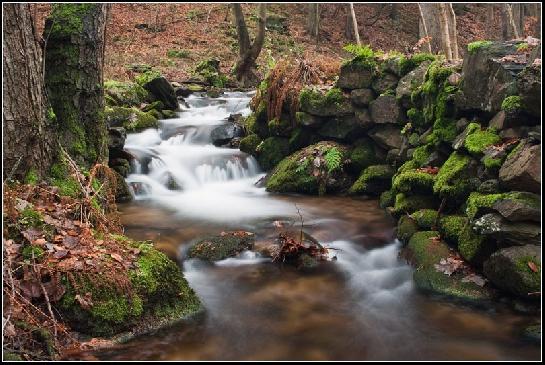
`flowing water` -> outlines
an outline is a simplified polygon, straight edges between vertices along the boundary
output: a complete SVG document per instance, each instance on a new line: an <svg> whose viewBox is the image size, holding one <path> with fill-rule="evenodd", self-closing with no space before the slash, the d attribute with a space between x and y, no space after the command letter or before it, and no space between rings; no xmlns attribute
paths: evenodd
<svg viewBox="0 0 545 365"><path fill-rule="evenodd" d="M343 197L313 197L270 194L254 184L264 176L255 159L235 149L219 148L211 144L210 133L232 113L248 114L249 93L226 93L222 98L210 99L201 95L190 96L176 119L162 120L160 129L151 129L127 136L126 147L137 159L127 180L137 196L135 202L121 206L126 234L136 239L154 239L157 247L179 261L185 276L204 303L205 313L166 329L141 337L94 355L103 360L415 360L522 360L539 359L540 348L517 341L517 331L532 320L500 306L484 310L450 304L416 292L412 282L412 269L399 256L400 245L393 235L394 221L379 208L377 201ZM259 242L270 240L280 232L273 221L298 229L301 224L297 209L301 211L305 230L324 244L337 259L322 264L313 271L299 271L291 267L274 264L251 250L211 265L184 258L185 251L195 238L229 229L242 229L255 232Z"/></svg>

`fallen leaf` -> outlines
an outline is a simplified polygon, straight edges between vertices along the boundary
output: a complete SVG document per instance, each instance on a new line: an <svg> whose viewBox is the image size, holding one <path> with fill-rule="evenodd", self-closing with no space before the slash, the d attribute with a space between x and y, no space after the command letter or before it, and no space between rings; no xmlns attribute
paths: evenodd
<svg viewBox="0 0 545 365"><path fill-rule="evenodd" d="M461 281L464 282L472 282L481 287L483 287L487 281L486 279L476 274L472 273L464 277Z"/></svg>
<svg viewBox="0 0 545 365"><path fill-rule="evenodd" d="M528 263L527 263L529 268L535 273L537 273L539 270L537 266L534 262L530 261L528 261Z"/></svg>
<svg viewBox="0 0 545 365"><path fill-rule="evenodd" d="M34 244L41 245L45 244L47 241L47 240L43 238L39 238L35 240L34 243Z"/></svg>
<svg viewBox="0 0 545 365"><path fill-rule="evenodd" d="M67 256L69 252L68 250L60 250L58 251L57 251L53 254L54 258L59 259L63 258Z"/></svg>
<svg viewBox="0 0 545 365"><path fill-rule="evenodd" d="M110 253L110 256L114 259L119 262L123 262L123 258L118 254L114 253Z"/></svg>

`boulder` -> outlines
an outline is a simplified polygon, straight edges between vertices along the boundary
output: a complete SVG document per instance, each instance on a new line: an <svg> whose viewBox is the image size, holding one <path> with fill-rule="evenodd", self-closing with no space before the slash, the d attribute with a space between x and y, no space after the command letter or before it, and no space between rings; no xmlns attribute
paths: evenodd
<svg viewBox="0 0 545 365"><path fill-rule="evenodd" d="M372 88L377 94L381 94L389 90L395 90L396 87L399 80L397 76L389 72L385 72L382 76L376 78L372 83Z"/></svg>
<svg viewBox="0 0 545 365"><path fill-rule="evenodd" d="M540 296L530 296L527 294L541 291L541 281L541 250L539 246L528 244L527 245L510 247L502 249L494 253L483 265L483 271L486 277L496 286L512 294L528 299L536 298L539 300Z"/></svg>
<svg viewBox="0 0 545 365"><path fill-rule="evenodd" d="M378 145L387 150L394 149L400 149L402 144L401 131L400 127L393 125L388 124L376 126L368 132L369 137L375 141Z"/></svg>
<svg viewBox="0 0 545 365"><path fill-rule="evenodd" d="M372 120L376 123L381 124L389 123L396 124L400 121L401 113L401 109L397 101L395 96L391 95L382 95L370 103L369 108Z"/></svg>
<svg viewBox="0 0 545 365"><path fill-rule="evenodd" d="M296 112L296 119L297 123L301 126L308 127L318 127L323 124L324 120L325 119L308 113L302 112Z"/></svg>
<svg viewBox="0 0 545 365"><path fill-rule="evenodd" d="M499 180L495 179L490 179L481 183L477 190L479 193L486 194L495 194L500 192L500 185Z"/></svg>
<svg viewBox="0 0 545 365"><path fill-rule="evenodd" d="M367 88L371 85L374 73L374 69L367 65L354 62L350 62L341 66L339 77L337 83L337 87L344 89L360 89Z"/></svg>
<svg viewBox="0 0 545 365"><path fill-rule="evenodd" d="M171 84L163 76L159 76L143 84L144 89L148 90L155 98L156 100L161 101L164 105L166 109L177 110L179 106L175 91Z"/></svg>
<svg viewBox="0 0 545 365"><path fill-rule="evenodd" d="M373 124L370 114L368 109L360 108L355 108L355 115L361 128L362 128L366 130L370 128Z"/></svg>
<svg viewBox="0 0 545 365"><path fill-rule="evenodd" d="M111 127L108 129L109 137L108 149L113 149L122 150L124 146L126 138L126 132L124 128L122 127Z"/></svg>
<svg viewBox="0 0 545 365"><path fill-rule="evenodd" d="M540 145L531 145L528 143L523 143L509 154L499 171L499 177L502 187L511 190L522 190L536 193L540 193L541 187L541 183L540 172L541 164Z"/></svg>
<svg viewBox="0 0 545 365"><path fill-rule="evenodd" d="M425 62L421 63L418 67L410 72L399 80L396 90L396 99L400 100L404 107L409 107L411 99L411 94L416 88L424 83L427 70L431 62L426 60Z"/></svg>
<svg viewBox="0 0 545 365"><path fill-rule="evenodd" d="M356 89L351 91L350 96L352 103L357 106L364 107L368 106L370 102L374 99L374 95L373 90L369 89Z"/></svg>
<svg viewBox="0 0 545 365"><path fill-rule="evenodd" d="M212 141L215 146L219 146L224 145L236 137L244 137L245 135L243 127L237 123L230 123L230 122L219 126L213 129L211 133L211 137Z"/></svg>
<svg viewBox="0 0 545 365"><path fill-rule="evenodd" d="M366 138L362 138L353 143L354 148L351 150L349 158L350 162L348 166L348 170L356 175L360 174L362 170L369 166L377 164L382 157L379 150L370 139Z"/></svg>
<svg viewBox="0 0 545 365"><path fill-rule="evenodd" d="M338 88L334 88L324 93L315 89L305 89L301 92L300 99L300 110L318 117L332 117L349 115L353 113L353 108L348 98L344 97L343 93Z"/></svg>
<svg viewBox="0 0 545 365"><path fill-rule="evenodd" d="M517 47L520 41L508 41L506 42L497 42L483 43L480 47L475 47L469 52L465 56L462 69L463 75L463 79L461 83L461 90L464 96L462 105L458 105L467 110L478 110L494 114L500 111L503 100L507 97L516 93L516 76L525 66L503 58L505 56L517 54Z"/></svg>
<svg viewBox="0 0 545 365"><path fill-rule="evenodd" d="M366 124L360 122L360 121L357 117L353 115L348 115L350 116L337 117L329 119L322 125L318 131L318 134L326 138L331 138L337 140L353 140L358 138L363 132L367 126Z"/></svg>
<svg viewBox="0 0 545 365"><path fill-rule="evenodd" d="M496 241L510 245L519 245L532 244L539 245L541 241L541 230L539 224L528 222L510 222L497 213L488 213L475 220L472 225L475 232L479 234L493 237Z"/></svg>
<svg viewBox="0 0 545 365"><path fill-rule="evenodd" d="M526 221L541 222L540 200L540 196L535 194L529 193L521 192L516 195L508 195L504 198L496 200L492 207L496 211L502 215L503 217L512 222Z"/></svg>
<svg viewBox="0 0 545 365"><path fill-rule="evenodd" d="M199 240L191 246L187 253L187 258L196 258L207 261L216 261L221 260L238 255L242 251L252 249L255 241L255 236L253 233L241 231L233 231L229 232L222 232L222 234L214 236L209 236Z"/></svg>
<svg viewBox="0 0 545 365"><path fill-rule="evenodd" d="M527 112L532 116L536 118L538 123L541 116L541 65L538 66L534 65L528 65L522 72L517 75L516 82L517 88L526 112Z"/></svg>
<svg viewBox="0 0 545 365"><path fill-rule="evenodd" d="M256 147L257 159L262 169L269 170L273 168L285 157L289 154L289 139L284 137L268 137Z"/></svg>
<svg viewBox="0 0 545 365"><path fill-rule="evenodd" d="M383 192L390 189L392 177L394 173L394 171L390 165L373 165L364 169L357 180L352 186L349 191L350 194L363 194L378 195Z"/></svg>

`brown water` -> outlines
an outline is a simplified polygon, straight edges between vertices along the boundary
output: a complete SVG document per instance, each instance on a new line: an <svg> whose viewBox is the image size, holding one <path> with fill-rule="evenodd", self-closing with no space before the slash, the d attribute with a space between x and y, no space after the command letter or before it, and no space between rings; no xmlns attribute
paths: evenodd
<svg viewBox="0 0 545 365"><path fill-rule="evenodd" d="M186 98L190 106L179 113L179 117L162 122L161 127L128 136L126 148L139 159L127 181L142 186L135 202L121 207L126 234L135 239L153 239L157 247L179 261L187 279L204 303L204 314L170 328L146 335L107 351L101 351L94 355L103 360L537 360L541 348L520 342L517 332L535 319L517 314L501 306L482 310L452 304L417 293L413 287L412 270L399 256L400 246L393 236L394 221L378 207L377 201L343 197L312 197L272 195L253 185L262 175L255 159L236 150L216 147L210 144L212 130L224 122L225 117L234 112L248 113L249 94L231 93L213 100L198 95ZM257 242L272 240L279 232L272 222L280 221L299 229L298 207L304 219L304 229L332 251L338 260L323 263L315 270L302 272L288 266L277 265L251 252L213 264L205 264L196 260L185 260L184 252L195 239L207 234L217 234L224 230L242 229L256 233ZM167 188L169 179L174 180L181 190L172 191Z"/></svg>
<svg viewBox="0 0 545 365"><path fill-rule="evenodd" d="M175 326L140 338L97 355L102 360L535 360L540 358L540 348L517 340L516 332L533 320L498 306L487 311L452 304L417 293L413 287L411 279L412 269L396 256L399 248L393 241L393 221L383 213L376 202L347 198L313 198L293 196L277 198L296 202L305 213L307 231L332 247L341 248L336 253L339 260L325 263L319 270L303 273L288 266L280 266L267 262L234 266L203 265L193 262L183 264L186 277L204 303L207 313ZM217 233L223 229L252 227L202 223L172 216L166 210L146 204L132 204L121 208L127 235L137 239L155 239L158 247L180 258L189 241L206 233ZM252 229L258 233L258 240L273 235L275 229L260 221Z"/></svg>

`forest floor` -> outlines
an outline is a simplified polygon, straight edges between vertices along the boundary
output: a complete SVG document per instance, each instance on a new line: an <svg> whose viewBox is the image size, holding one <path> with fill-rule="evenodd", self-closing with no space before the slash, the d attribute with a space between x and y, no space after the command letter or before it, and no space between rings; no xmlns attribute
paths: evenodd
<svg viewBox="0 0 545 365"><path fill-rule="evenodd" d="M196 64L204 59L212 57L219 59L221 70L227 73L232 69L238 54L236 31L228 4L202 4L196 3L174 4L118 4L113 4L106 34L107 42L105 61L105 79L126 80L134 76L126 66L132 64L149 64L159 69L169 80L177 81L188 77ZM268 16L285 18L286 30L268 29L263 50L258 60L259 70L263 75L270 65L288 55L306 59L310 63L318 62L338 65L343 58L349 56L341 47L351 42L344 34L347 11L347 4L322 4L319 42L311 38L305 29L307 18L307 4L272 4L268 6ZM373 49L408 51L418 42L419 13L416 3L398 5L397 20L393 16L390 4L354 4L362 43L370 44ZM490 24L486 21L488 8L481 4L467 4L457 8L458 41L461 50L465 50L468 43L485 39L499 39L501 35L500 13L497 9L495 16L496 22ZM252 35L256 25L256 5L243 5L247 24ZM50 8L50 4L39 4L36 8L37 30L43 29L44 19Z"/></svg>

